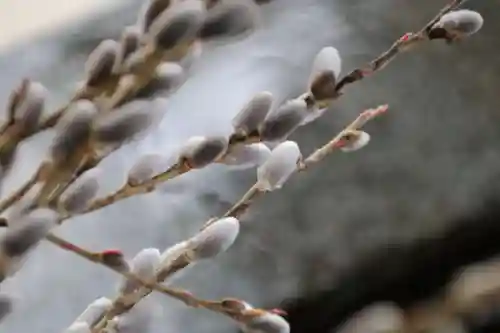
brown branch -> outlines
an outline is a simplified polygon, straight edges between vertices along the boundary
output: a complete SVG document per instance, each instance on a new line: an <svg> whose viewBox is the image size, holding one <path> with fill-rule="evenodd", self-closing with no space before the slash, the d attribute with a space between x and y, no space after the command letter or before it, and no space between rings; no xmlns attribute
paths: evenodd
<svg viewBox="0 0 500 333"><path fill-rule="evenodd" d="M438 14L416 33L408 33L396 41L392 46L366 65L355 69L341 79L335 88L339 93L348 85L361 80L384 68L401 53L407 51L416 46L429 39L429 34L430 30L441 18L445 14L457 8L468 0L452 0L450 3L440 10Z"/></svg>
<svg viewBox="0 0 500 333"><path fill-rule="evenodd" d="M441 9L437 15L415 34L410 33L397 40L389 49L381 54L364 67L357 68L340 80L335 89L339 92L338 98L342 95L340 92L345 86L361 80L367 76L372 74L382 69L387 65L399 54L424 41L428 40L427 35L429 31L439 20L443 15L455 9L467 0L454 0L449 4ZM104 198L97 200L90 205L88 209L80 214L88 213L107 206L124 199L140 194L152 192L159 184L188 172L193 169L188 169L183 165L179 165L177 170L170 169L161 174L150 179L140 184L132 186L128 183L114 193ZM226 154L230 152L234 147L245 142L238 140L234 141L230 140L228 149ZM309 102L310 97L307 93L299 96ZM251 137L251 142L260 142L259 138ZM65 216L64 220L73 216ZM259 193L253 193L255 197ZM243 209L242 205L239 209Z"/></svg>

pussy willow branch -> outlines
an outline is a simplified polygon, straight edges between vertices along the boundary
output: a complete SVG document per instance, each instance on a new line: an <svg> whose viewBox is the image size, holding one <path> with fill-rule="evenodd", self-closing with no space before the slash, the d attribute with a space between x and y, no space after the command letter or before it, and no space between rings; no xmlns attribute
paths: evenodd
<svg viewBox="0 0 500 333"><path fill-rule="evenodd" d="M89 251L51 233L46 237L50 242L65 250L72 252L80 257L111 270L130 280L133 280L145 287L171 297L180 301L191 307L198 308L204 308L208 310L226 315L234 319L245 315L244 312L222 306L222 301L206 300L195 297L193 294L185 290L175 288L171 288L161 285L155 281L146 281L131 273L126 270L119 269L103 261L102 257L102 253Z"/></svg>
<svg viewBox="0 0 500 333"><path fill-rule="evenodd" d="M348 85L361 80L366 77L384 68L400 54L409 50L421 43L428 40L428 35L430 30L440 19L444 15L460 6L468 0L452 0L449 4L442 8L438 14L416 33L408 33L396 41L389 49L385 51L376 58L363 66L355 69L341 79L335 89L340 92Z"/></svg>
<svg viewBox="0 0 500 333"><path fill-rule="evenodd" d="M337 85L336 88L339 93L348 85L361 80L370 75L385 68L399 54L412 48L422 42L428 40L428 32L443 15L455 9L467 0L454 0L439 11L440 12L417 33L410 33L397 40L389 49L385 51L365 66L355 69L341 79ZM185 173L191 170L183 165L175 165L174 167L140 184L125 184L115 192L103 198L95 200L90 206L80 214L88 213L102 208L124 199L140 194L144 194L154 191L159 184L172 179ZM228 152L239 142L229 144ZM62 220L72 217L71 215L65 215ZM308 93L301 98L309 98Z"/></svg>
<svg viewBox="0 0 500 333"><path fill-rule="evenodd" d="M314 164L319 162L336 149L339 142L350 132L360 128L372 119L386 112L388 105L383 105L374 109L370 109L363 112L350 124L346 127L330 141L320 148L315 151L305 159L298 164L298 171L305 171ZM188 305L193 306L203 307L213 311L220 312L211 308L213 301L208 308L203 301L192 298L184 291L178 291L170 289L166 290L157 288L157 283L145 283L141 280L132 276L132 279L136 280L144 287L148 289L141 295L127 305L126 309L121 309L113 311L113 315L118 315L129 309L146 296L153 290L159 291L184 302ZM130 273L110 267L103 262L99 253L92 252L84 249L58 237L53 234L49 234L46 239L53 244L61 248L93 262L100 264L112 269L125 277L129 277ZM244 213L254 200L258 194L262 195L266 193L258 190L258 186L254 185L243 196L239 201L224 214L224 217L232 216L239 217ZM202 229L211 224L215 219L211 219L204 225ZM102 328L106 325L102 320L98 328Z"/></svg>

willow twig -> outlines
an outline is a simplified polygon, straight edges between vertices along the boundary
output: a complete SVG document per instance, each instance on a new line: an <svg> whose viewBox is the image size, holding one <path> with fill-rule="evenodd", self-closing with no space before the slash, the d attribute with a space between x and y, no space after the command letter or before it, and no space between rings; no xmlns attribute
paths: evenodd
<svg viewBox="0 0 500 333"><path fill-rule="evenodd" d="M385 51L365 66L355 69L341 79L335 88L339 93L337 98L341 96L340 92L345 86L361 80L365 77L374 73L382 69L392 61L399 54L424 41L428 40L427 36L428 32L439 20L443 15L455 9L467 0L454 0L439 11L437 15L415 34L411 33L406 34L395 42L389 49ZM181 166L179 170L174 170L170 169L161 174L135 186L125 185L114 193L104 198L97 200L90 205L89 208L80 214L88 213L103 208L116 202L136 195L152 192L159 184L172 179L192 170ZM228 149L226 154L230 152L233 148L242 143L238 141L232 142L230 140ZM307 100L311 97L306 93L299 97ZM260 142L259 138L252 138L253 142ZM64 221L72 216L64 216ZM257 196L257 193L252 194Z"/></svg>

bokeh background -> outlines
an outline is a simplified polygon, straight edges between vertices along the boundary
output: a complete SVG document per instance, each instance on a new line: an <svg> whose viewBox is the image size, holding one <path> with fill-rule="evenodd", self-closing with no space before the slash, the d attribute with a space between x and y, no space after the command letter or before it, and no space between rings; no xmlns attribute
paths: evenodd
<svg viewBox="0 0 500 333"><path fill-rule="evenodd" d="M333 155L307 173L292 178L282 190L269 194L246 215L240 236L231 251L212 261L195 266L173 282L205 298L237 297L266 308L280 306L288 310L293 333L332 332L353 313L376 301L392 300L405 308L438 292L464 265L495 256L500 249L499 201L500 187L500 141L498 96L500 79L499 0L469 0L466 7L482 12L486 23L481 33L452 47L438 41L400 57L384 71L346 89L346 93L323 118L297 131L292 137L306 154L327 141L364 109L388 102L391 112L366 127L373 137L372 144L358 153ZM110 192L124 181L126 171L141 154L155 152L169 154L192 135L229 134L231 119L254 93L269 89L280 102L303 93L313 57L323 46L334 45L342 54L344 72L371 60L404 33L421 28L447 1L443 0L276 0L261 7L263 16L261 28L245 40L229 45L209 45L184 86L175 95L158 105L166 113L161 123L148 136L121 149L103 162L102 193ZM14 17L1 29L0 62L0 99L5 101L10 91L25 76L41 81L50 89L52 110L65 100L81 78L85 57L104 38L116 38L125 25L134 24L141 1L77 1L65 11L56 0L46 1L42 11L37 0L24 0L25 6L14 5L18 1L6 0L0 7L0 18ZM60 229L60 234L90 249L119 248L131 256L144 247L164 248L193 234L209 217L221 213L242 195L255 179L254 171L232 171L214 166L184 176L161 187L156 193L129 199L98 212L72 220ZM3 285L1 289L17 298L14 311L0 326L0 332L27 332L52 333L62 331L95 297L115 295L116 275L43 243L14 278ZM193 310L158 294L148 298L155 315L153 332L235 332L235 326L228 320L202 310ZM35 169L44 156L53 133L36 135L23 145L19 159L3 190L4 194L14 189ZM52 24L34 25L32 18L45 15Z"/></svg>

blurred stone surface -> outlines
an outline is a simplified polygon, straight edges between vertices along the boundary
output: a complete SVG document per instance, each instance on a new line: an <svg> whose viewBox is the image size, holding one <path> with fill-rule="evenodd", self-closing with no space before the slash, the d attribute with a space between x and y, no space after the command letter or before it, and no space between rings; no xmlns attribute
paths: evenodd
<svg viewBox="0 0 500 333"><path fill-rule="evenodd" d="M294 177L281 190L268 195L245 217L240 236L231 251L214 260L194 267L175 283L207 298L239 297L257 305L275 305L286 299L342 285L345 293L355 293L361 283L346 286L344 277L355 270L359 262L374 260L370 255L380 249L395 253L411 244L449 230L460 216L470 214L490 196L498 195L500 164L498 118L498 88L500 80L498 1L477 0L467 2L467 8L482 11L486 24L479 34L453 47L440 43L428 44L416 51L402 56L382 72L346 89L345 94L323 118L297 131L293 136L305 154L327 141L364 109L386 103L391 104L389 113L365 127L373 139L368 147L356 153L333 155L309 172ZM144 141L132 143L104 161L103 193L117 187L139 155L152 152L173 153L189 136L229 134L231 119L254 93L269 89L280 101L303 93L314 54L322 47L332 45L338 48L343 58L344 73L376 56L406 32L420 28L445 4L445 0L387 0L373 1L351 0L276 0L263 8L263 28L243 41L225 46L210 46L183 87L161 107L166 112L163 121ZM191 235L210 216L220 213L239 197L255 179L253 171L230 172L222 167L211 167L189 174L164 186L156 193L127 200L100 212L75 219L61 229L61 234L86 247L97 249L116 247L131 256L144 247L165 247ZM2 324L0 332L57 332L63 330L94 298L113 295L117 283L113 274L45 244L34 253L21 272L1 289L17 297L13 313ZM118 36L122 27L134 22L139 4L130 2L117 12L73 25L49 37L18 46L0 56L0 99L4 101L11 88L25 75L40 80L53 92L52 107L63 103L81 77L85 56L102 38ZM164 332L167 326L171 332L227 332L235 329L233 324L224 318L199 310L188 309L176 302L155 294L150 301L158 303L154 333ZM50 142L51 133L43 133L22 147L19 162L4 189L4 194L15 187L37 166ZM374 280L388 268L396 270L398 261L380 262L364 278Z"/></svg>

